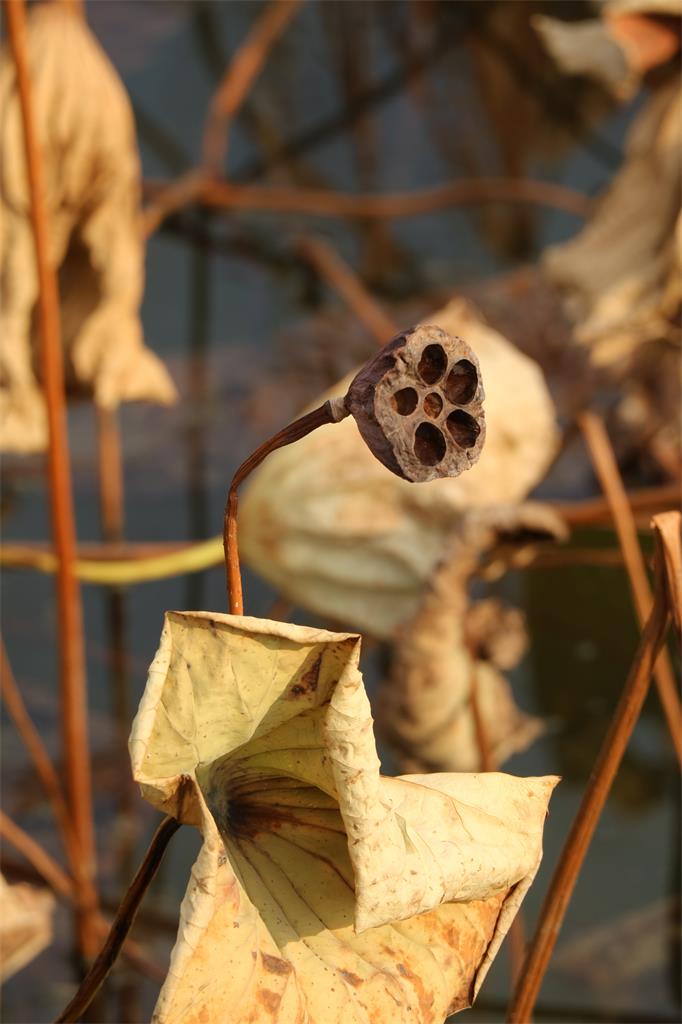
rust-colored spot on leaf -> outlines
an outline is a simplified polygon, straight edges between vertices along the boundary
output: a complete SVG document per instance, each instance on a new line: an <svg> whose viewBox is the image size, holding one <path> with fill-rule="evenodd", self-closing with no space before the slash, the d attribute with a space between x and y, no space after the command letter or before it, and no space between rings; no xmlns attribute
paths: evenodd
<svg viewBox="0 0 682 1024"><path fill-rule="evenodd" d="M344 980L350 984L355 987L359 987L363 983L363 979L357 975L351 972L342 969L338 972Z"/></svg>
<svg viewBox="0 0 682 1024"><path fill-rule="evenodd" d="M292 686L290 692L291 696L301 696L311 694L316 691L318 686L322 656L320 653L313 664L306 672L302 674L298 683Z"/></svg>
<svg viewBox="0 0 682 1024"><path fill-rule="evenodd" d="M397 968L398 972L411 983L418 998L422 1019L427 1020L432 1019L433 999L433 994L427 992L423 983L419 976L409 969L402 963L398 963Z"/></svg>
<svg viewBox="0 0 682 1024"><path fill-rule="evenodd" d="M265 989L261 989L256 992L256 998L270 1014L274 1014L278 1010L281 1000L281 994Z"/></svg>
<svg viewBox="0 0 682 1024"><path fill-rule="evenodd" d="M264 969L272 973L282 975L290 973L292 969L291 964L286 960L262 952L261 957Z"/></svg>

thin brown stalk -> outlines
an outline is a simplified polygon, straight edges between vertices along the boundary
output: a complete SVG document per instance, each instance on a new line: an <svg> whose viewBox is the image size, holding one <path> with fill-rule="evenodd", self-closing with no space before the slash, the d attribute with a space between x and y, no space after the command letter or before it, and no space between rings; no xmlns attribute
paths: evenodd
<svg viewBox="0 0 682 1024"><path fill-rule="evenodd" d="M646 624L623 692L603 743L580 807L551 882L518 984L512 997L507 1018L508 1024L527 1024L531 1019L534 1005L581 868L627 745L637 722L648 691L656 659L664 642L669 620L669 601L663 576L660 551L656 551L657 575L653 608Z"/></svg>
<svg viewBox="0 0 682 1024"><path fill-rule="evenodd" d="M330 244L317 237L305 236L299 239L297 248L301 255L315 270L344 300L357 317L373 335L381 346L385 344L399 331L397 327L375 299L370 294L358 276Z"/></svg>
<svg viewBox="0 0 682 1024"><path fill-rule="evenodd" d="M114 543L86 542L77 546L77 561L99 561L109 562L154 559L161 555L179 552L191 547L193 542L179 541L175 542L126 542ZM43 542L30 541L30 542L0 544L0 550L4 566L42 569L46 557L54 554L53 545Z"/></svg>
<svg viewBox="0 0 682 1024"><path fill-rule="evenodd" d="M124 493L122 455L120 433L117 412L113 409L97 407L98 463L100 515L104 540L110 543L118 543L122 540L124 525Z"/></svg>
<svg viewBox="0 0 682 1024"><path fill-rule="evenodd" d="M73 569L76 552L75 528L64 396L64 378L56 275L49 256L50 244L41 155L35 132L26 42L26 17L24 0L6 0L5 7L8 35L15 68L22 120L38 283L38 316L40 331L40 367L46 402L49 435L48 468L50 503L55 550L58 558L57 599L63 744L68 800L80 855L75 864L75 880L79 893L78 930L81 949L87 956L95 949L91 919L97 907L94 898L95 843L91 806L91 789L87 721L87 704L81 599L79 585Z"/></svg>
<svg viewBox="0 0 682 1024"><path fill-rule="evenodd" d="M591 200L574 190L547 182L501 178L482 178L462 179L422 190L405 193L347 193L323 189L304 189L256 186L209 180L202 172L194 171L175 182L145 182L145 191L152 199L143 214L143 231L147 236L154 231L165 217L191 202L221 209L257 210L284 213L306 213L310 215L351 219L412 217L459 205L494 203L527 203L565 210L586 219L592 211Z"/></svg>
<svg viewBox="0 0 682 1024"><path fill-rule="evenodd" d="M588 411L579 415L579 423L597 475L608 502L623 555L629 578L638 620L642 626L649 615L653 600L645 563L637 536L636 526L611 443L602 418L593 412ZM662 649L655 668L655 680L674 748L682 765L682 707L670 658L666 649Z"/></svg>
<svg viewBox="0 0 682 1024"><path fill-rule="evenodd" d="M62 837L66 853L71 864L78 855L78 845L64 797L61 784L55 768L36 728L33 723L24 703L7 655L4 643L0 637L0 692L7 711L23 741L52 806Z"/></svg>
<svg viewBox="0 0 682 1024"><path fill-rule="evenodd" d="M338 418L329 402L325 402L322 406L294 421L260 446L235 472L230 487L224 513L223 543L225 559L228 605L230 613L236 615L243 615L243 598L238 547L237 522L238 500L238 488L242 481L273 451L296 441L323 425L335 422Z"/></svg>
<svg viewBox="0 0 682 1024"><path fill-rule="evenodd" d="M471 707L477 744L479 753L479 772L493 772L499 770L491 748L480 706L480 690L478 674L476 670L475 656L472 650L471 685ZM516 982L522 968L526 944L523 916L520 908L510 925L508 936L509 959L512 984Z"/></svg>
<svg viewBox="0 0 682 1024"><path fill-rule="evenodd" d="M682 635L682 551L681 518L679 512L667 512L657 516L656 521L662 546L662 550L672 614L678 633Z"/></svg>
<svg viewBox="0 0 682 1024"><path fill-rule="evenodd" d="M144 859L116 913L105 943L73 998L57 1019L57 1023L77 1021L87 1009L111 970L120 952L133 923L140 904L157 871L171 838L180 826L180 821L167 816L158 827L151 841Z"/></svg>
<svg viewBox="0 0 682 1024"><path fill-rule="evenodd" d="M564 549L539 549L526 552L521 549L517 552L512 551L502 562L498 561L494 549L489 558L483 562L477 574L484 578L499 577L500 564L506 569L550 569L579 566L600 567L623 569L624 563L621 548L570 548Z"/></svg>
<svg viewBox="0 0 682 1024"><path fill-rule="evenodd" d="M76 895L72 881L50 855L18 826L5 816L4 823L0 814L0 833L27 858L31 858L28 864L10 859L3 853L1 865L3 874L10 878L37 884L47 883L55 894L74 906L76 899ZM167 974L166 970L149 959L141 945L128 937L121 952L122 957L132 966L141 973L155 981L162 982ZM99 913L94 918L94 923L98 936L108 935L112 922ZM167 930L177 931L177 923L163 922ZM159 923L155 915L154 927Z"/></svg>
<svg viewBox="0 0 682 1024"><path fill-rule="evenodd" d="M610 523L612 519L610 504L606 498L592 498L584 500L571 502L549 502L550 507L570 526L577 526ZM679 507L682 496L679 481L674 483L628 491L626 495L628 504L633 512L650 516L662 510Z"/></svg>
<svg viewBox="0 0 682 1024"><path fill-rule="evenodd" d="M203 167L210 175L217 175L225 162L230 124L242 104L265 63L274 45L302 5L305 0L272 0L253 25L247 37L235 54L211 101L203 141Z"/></svg>
<svg viewBox="0 0 682 1024"><path fill-rule="evenodd" d="M475 665L475 661L472 654L472 666L470 676L470 682L471 686L470 699L476 738L479 754L479 772L492 772L496 770L496 765L491 749L480 707L480 693L478 677Z"/></svg>
<svg viewBox="0 0 682 1024"><path fill-rule="evenodd" d="M0 810L0 835L20 852L55 892L66 899L73 902L75 898L74 883L64 870L44 848L8 816L4 811Z"/></svg>

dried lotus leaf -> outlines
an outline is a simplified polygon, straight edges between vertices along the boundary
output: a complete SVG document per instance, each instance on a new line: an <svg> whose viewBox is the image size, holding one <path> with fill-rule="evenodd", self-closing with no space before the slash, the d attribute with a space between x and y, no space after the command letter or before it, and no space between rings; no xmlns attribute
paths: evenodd
<svg viewBox="0 0 682 1024"><path fill-rule="evenodd" d="M679 234L679 186L682 163L682 96L676 76L673 80L656 88L638 114L628 136L625 161L602 198L593 218L575 237L546 251L542 263L549 280L561 290L567 311L575 323L575 338L589 349L594 363L621 371L644 342L679 341L679 309L682 298Z"/></svg>
<svg viewBox="0 0 682 1024"><path fill-rule="evenodd" d="M143 400L169 405L177 398L174 384L160 359L144 345L139 311L144 283L144 243L139 229L140 170L131 105L120 79L85 22L60 3L33 5L27 20L27 44L35 124L43 161L51 256L59 272L62 333L68 387L73 391L91 393L98 404L111 408L124 401ZM4 112L0 132L0 270L3 280L3 300L0 306L0 446L6 450L35 451L46 446L47 432L44 402L34 368L38 341L33 323L38 287L20 111L12 59L6 49L0 57L0 107Z"/></svg>
<svg viewBox="0 0 682 1024"><path fill-rule="evenodd" d="M379 689L377 715L382 732L403 771L473 771L482 769L479 727L484 731L486 744L495 765L528 747L544 729L543 721L520 710L500 668L512 668L524 652L526 638L520 613L490 600L469 604L468 590L471 576L479 564L482 553L494 547L502 535L529 527L553 541L560 535L560 523L540 506L531 504L471 513L461 536L456 537L433 574L417 612L396 631L391 670ZM479 725L472 711L472 691L476 687Z"/></svg>
<svg viewBox="0 0 682 1024"><path fill-rule="evenodd" d="M204 841L183 901L178 937L153 1019L157 1024L276 1022L407 1024L437 1024L472 1001L539 864L545 811L555 778L518 779L500 774L381 777L368 703L358 666L360 639L356 636L250 618L197 612L169 613L130 739L133 774L153 804L201 827Z"/></svg>
<svg viewBox="0 0 682 1024"><path fill-rule="evenodd" d="M0 874L0 900L2 907L2 914L0 918L0 981L4 982L15 974L42 952L52 942L55 898L49 890L24 883L10 884Z"/></svg>

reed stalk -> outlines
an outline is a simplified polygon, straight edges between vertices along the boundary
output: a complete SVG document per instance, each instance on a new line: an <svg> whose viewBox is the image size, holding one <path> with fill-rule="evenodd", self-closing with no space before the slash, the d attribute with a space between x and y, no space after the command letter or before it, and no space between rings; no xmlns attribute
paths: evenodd
<svg viewBox="0 0 682 1024"><path fill-rule="evenodd" d="M46 402L49 435L48 468L50 506L55 552L58 560L57 577L57 611L63 748L68 802L79 849L74 878L78 894L77 928L80 950L88 957L95 949L95 934L92 924L97 905L93 882L95 869L95 849L88 738L85 660L80 589L74 570L76 541L65 405L63 362L56 274L49 255L50 244L41 152L35 129L26 40L26 14L24 0L5 0L7 30L14 63L21 111L38 284L38 313L40 340L39 361Z"/></svg>
<svg viewBox="0 0 682 1024"><path fill-rule="evenodd" d="M659 652L664 642L670 618L670 600L665 578L660 538L656 529L656 577L653 605L645 627L623 691L591 775L580 807L554 873L522 971L508 1010L507 1024L528 1024L551 956L583 863L619 767L644 703Z"/></svg>
<svg viewBox="0 0 682 1024"><path fill-rule="evenodd" d="M638 621L642 627L651 611L653 598L645 563L639 543L634 518L610 440L602 418L594 412L586 411L579 416L578 420L596 473L607 500L621 548L630 583ZM654 672L655 681L674 748L678 759L682 766L682 707L668 650L662 647Z"/></svg>

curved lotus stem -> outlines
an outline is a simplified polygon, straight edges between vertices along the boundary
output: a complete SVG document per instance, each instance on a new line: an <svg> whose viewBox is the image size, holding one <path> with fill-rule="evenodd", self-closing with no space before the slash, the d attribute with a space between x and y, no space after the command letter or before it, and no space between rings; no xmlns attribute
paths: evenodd
<svg viewBox="0 0 682 1024"><path fill-rule="evenodd" d="M241 482L272 452L279 448L299 440L320 426L339 421L349 414L342 399L327 401L321 406L291 423L265 442L242 463L233 476L229 491L224 514L223 543L224 548L228 602L230 614L243 615L243 599L237 535L237 519L238 499L237 490Z"/></svg>

